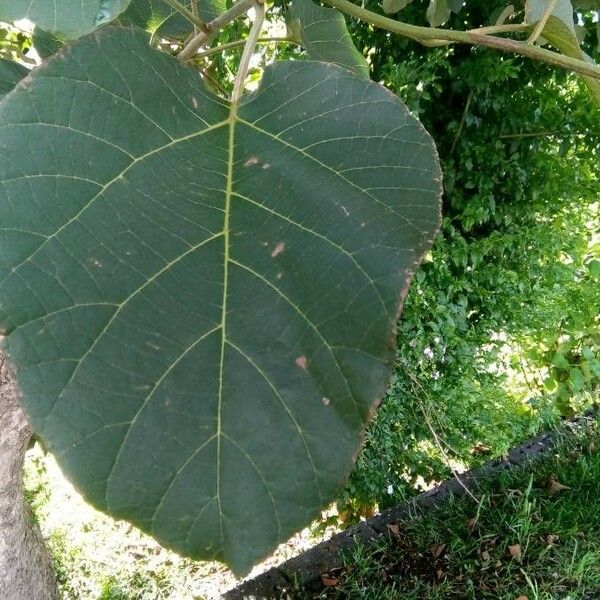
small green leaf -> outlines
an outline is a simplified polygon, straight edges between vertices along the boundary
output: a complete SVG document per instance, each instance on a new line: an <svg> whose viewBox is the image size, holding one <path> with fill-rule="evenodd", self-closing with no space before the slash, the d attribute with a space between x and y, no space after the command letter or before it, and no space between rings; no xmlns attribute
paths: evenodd
<svg viewBox="0 0 600 600"><path fill-rule="evenodd" d="M441 172L432 140L402 102L386 89L333 64L307 61L281 62L267 68L258 91L234 105L206 91L197 72L149 46L147 34L132 28L108 28L69 45L30 75L27 88L18 88L0 102L0 328L31 425L90 503L114 516L129 520L180 553L197 558L224 560L240 574L309 522L340 493L360 445L368 416L383 394L394 364L397 314L413 272L431 244L439 224Z"/></svg>
<svg viewBox="0 0 600 600"><path fill-rule="evenodd" d="M582 372L579 368L574 368L570 370L569 377L569 383L571 388L576 392L580 391L584 388L585 380L584 376Z"/></svg>
<svg viewBox="0 0 600 600"><path fill-rule="evenodd" d="M0 4L0 20L10 22L25 18L29 19L42 29L69 39L79 37L92 31L96 28L117 18L119 14L127 8L130 0L3 0Z"/></svg>
<svg viewBox="0 0 600 600"><path fill-rule="evenodd" d="M412 0L383 0L382 7L383 11L388 14L393 14L398 12L404 8L408 5L414 1Z"/></svg>
<svg viewBox="0 0 600 600"><path fill-rule="evenodd" d="M426 12L426 17L431 27L438 27L447 22L451 14L451 9L448 3L448 0L430 0L430 2Z"/></svg>
<svg viewBox="0 0 600 600"><path fill-rule="evenodd" d="M29 72L29 70L20 64L7 59L0 59L0 100L13 89L21 79L23 79Z"/></svg>
<svg viewBox="0 0 600 600"><path fill-rule="evenodd" d="M561 369L568 369L570 368L570 364L566 358L562 353L556 353L552 360L552 364Z"/></svg>
<svg viewBox="0 0 600 600"><path fill-rule="evenodd" d="M292 23L292 31L299 31L302 42L310 58L336 64L351 70L365 78L369 78L369 66L363 55L357 50L349 33L343 15L335 9L320 7L311 0L293 0L289 13L289 18Z"/></svg>
<svg viewBox="0 0 600 600"><path fill-rule="evenodd" d="M600 260L596 259L594 259L587 263L586 267L588 271L593 278L597 278L600 279Z"/></svg>

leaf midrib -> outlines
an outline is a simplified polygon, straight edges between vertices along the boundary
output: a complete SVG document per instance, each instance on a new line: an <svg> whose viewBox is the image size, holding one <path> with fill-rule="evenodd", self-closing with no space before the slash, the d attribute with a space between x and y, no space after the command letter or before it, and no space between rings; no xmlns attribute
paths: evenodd
<svg viewBox="0 0 600 600"><path fill-rule="evenodd" d="M232 102L228 125L228 157L224 213L223 230L223 242L224 246L223 263L223 286L221 328L221 344L219 374L219 384L217 418L217 425L216 490L216 496L219 515L220 536L223 546L225 542L223 530L223 514L221 502L221 453L222 425L223 386L224 374L224 362L225 348L227 336L226 323L228 292L228 287L230 240L229 234L231 203L233 183L233 170L235 135L235 127L237 119L237 104Z"/></svg>

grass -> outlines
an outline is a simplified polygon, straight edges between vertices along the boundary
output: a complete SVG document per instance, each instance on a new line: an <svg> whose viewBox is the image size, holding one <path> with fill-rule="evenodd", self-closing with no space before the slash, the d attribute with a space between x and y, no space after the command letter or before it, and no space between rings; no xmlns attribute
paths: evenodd
<svg viewBox="0 0 600 600"><path fill-rule="evenodd" d="M585 432L564 439L553 455L528 467L517 469L481 484L476 493L478 501L457 497L441 509L392 525L387 539L372 547L358 546L344 557L344 568L323 577L327 585L321 595L297 590L293 599L318 598L376 600L451 599L592 600L600 598L600 433L597 421Z"/></svg>

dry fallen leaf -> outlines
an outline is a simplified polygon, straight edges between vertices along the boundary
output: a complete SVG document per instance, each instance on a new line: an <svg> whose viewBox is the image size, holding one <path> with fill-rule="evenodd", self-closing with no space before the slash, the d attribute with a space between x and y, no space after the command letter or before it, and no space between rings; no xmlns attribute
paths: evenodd
<svg viewBox="0 0 600 600"><path fill-rule="evenodd" d="M491 452L491 448L483 443L478 441L479 442L476 442L471 450L472 455L473 454L488 454Z"/></svg>
<svg viewBox="0 0 600 600"><path fill-rule="evenodd" d="M393 523L389 523L385 525L387 528L394 536L399 537L399 527L397 524Z"/></svg>
<svg viewBox="0 0 600 600"><path fill-rule="evenodd" d="M518 596L516 600L528 600L528 597L524 595L519 595L521 596Z"/></svg>
<svg viewBox="0 0 600 600"><path fill-rule="evenodd" d="M487 550L483 550L480 555L482 560L487 561L489 561L491 557L490 556L489 552Z"/></svg>
<svg viewBox="0 0 600 600"><path fill-rule="evenodd" d="M550 534L546 536L546 540L548 544L555 544L559 542L560 540L559 536L554 534Z"/></svg>
<svg viewBox="0 0 600 600"><path fill-rule="evenodd" d="M521 548L520 544L517 544L513 545L509 545L508 547L508 551L511 557L516 558L520 558L521 556Z"/></svg>
<svg viewBox="0 0 600 600"><path fill-rule="evenodd" d="M446 544L444 543L438 543L440 544L436 544L429 549L430 553L435 557L433 558L439 558L443 553L446 548Z"/></svg>
<svg viewBox="0 0 600 600"><path fill-rule="evenodd" d="M563 491L571 488L559 482L555 477L556 476L551 476L548 482L548 488L551 495L554 495Z"/></svg>
<svg viewBox="0 0 600 600"><path fill-rule="evenodd" d="M328 574L322 574L321 577L322 584L326 587L335 587L339 585L339 579L335 577Z"/></svg>
<svg viewBox="0 0 600 600"><path fill-rule="evenodd" d="M477 525L477 517L472 517L467 523L467 528L469 532L473 532L475 529Z"/></svg>

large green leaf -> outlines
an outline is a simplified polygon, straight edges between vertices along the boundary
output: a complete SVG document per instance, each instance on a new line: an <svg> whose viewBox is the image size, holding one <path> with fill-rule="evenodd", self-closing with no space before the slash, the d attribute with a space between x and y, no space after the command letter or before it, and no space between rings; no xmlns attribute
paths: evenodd
<svg viewBox="0 0 600 600"><path fill-rule="evenodd" d="M291 27L299 30L300 39L311 59L329 62L343 66L366 78L369 78L369 67L365 58L356 48L348 30L343 15L335 9L320 7L311 0L293 0L288 16L290 21Z"/></svg>
<svg viewBox="0 0 600 600"><path fill-rule="evenodd" d="M179 36L191 32L192 26L188 20L161 0L132 0L130 6L121 17L120 21L126 25L135 25L154 34L168 36ZM196 2L199 18L207 22L212 20L224 12L227 7L226 0L200 0Z"/></svg>
<svg viewBox="0 0 600 600"><path fill-rule="evenodd" d="M138 30L107 28L64 49L32 74L25 88L19 87L0 102L0 326L32 426L55 454L67 475L96 507L132 522L186 556L224 560L240 573L311 519L340 491L359 448L364 425L384 391L394 361L395 321L412 273L432 241L439 223L440 171L432 139L399 100L381 86L334 65L307 61L283 62L267 69L259 90L236 107L206 91L196 72L148 46L147 36Z"/></svg>
<svg viewBox="0 0 600 600"><path fill-rule="evenodd" d="M76 38L93 30L100 25L107 23L115 19L128 5L131 0L0 0L0 21L13 21L27 17L42 29L69 38Z"/></svg>
<svg viewBox="0 0 600 600"><path fill-rule="evenodd" d="M573 16L573 10L570 0L559 0L544 27L542 33L544 39L565 55L595 64L593 59L582 50L577 38ZM527 0L525 15L528 23L534 24L540 21L547 5L547 0ZM600 106L600 81L592 77L581 76L596 103Z"/></svg>
<svg viewBox="0 0 600 600"><path fill-rule="evenodd" d="M20 80L24 78L29 72L29 70L20 64L7 59L0 59L0 99L12 90Z"/></svg>

